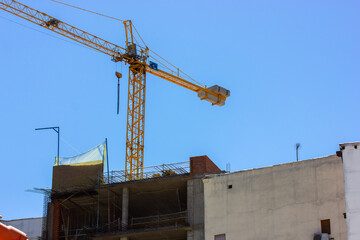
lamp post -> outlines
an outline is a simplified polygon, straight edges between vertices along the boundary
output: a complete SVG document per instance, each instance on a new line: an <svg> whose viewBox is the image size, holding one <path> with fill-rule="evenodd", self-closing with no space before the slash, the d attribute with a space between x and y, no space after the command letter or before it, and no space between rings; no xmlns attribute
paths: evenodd
<svg viewBox="0 0 360 240"><path fill-rule="evenodd" d="M298 161L298 150L300 147L300 143L296 143L296 161Z"/></svg>
<svg viewBox="0 0 360 240"><path fill-rule="evenodd" d="M59 161L59 150L60 144L59 146L60 133L60 129L57 125L57 127L53 127L39 128L34 129L37 130L46 130L50 129L54 130L57 134L58 135L58 139L57 154L57 158Z"/></svg>

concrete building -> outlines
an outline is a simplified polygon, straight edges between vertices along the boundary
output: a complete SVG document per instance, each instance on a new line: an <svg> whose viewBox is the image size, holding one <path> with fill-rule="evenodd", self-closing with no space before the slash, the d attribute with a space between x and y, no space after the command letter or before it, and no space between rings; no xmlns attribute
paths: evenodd
<svg viewBox="0 0 360 240"><path fill-rule="evenodd" d="M340 144L340 150L335 155L314 159L277 165L273 166L230 173L223 173L204 177L205 240L229 240L241 239L245 240L264 239L309 239L360 240L360 142Z"/></svg>
<svg viewBox="0 0 360 240"><path fill-rule="evenodd" d="M64 239L155 240L248 240L267 239L352 240L360 240L360 229L360 143L340 144L340 151L336 155L260 168L229 173L222 171L206 156L192 157L189 162L164 165L144 169L144 178L140 180L125 181L124 172L116 171L95 176L94 181L95 166L89 167L91 171L87 171L85 166L77 167L68 166L54 170L53 186L59 186L48 191L49 197L46 225L46 230L43 234L43 239L53 240ZM63 173L66 174L66 182L62 181ZM76 175L72 180L71 171ZM82 185L75 185L76 180Z"/></svg>
<svg viewBox="0 0 360 240"><path fill-rule="evenodd" d="M215 236L226 236L226 239L285 239L313 239L315 233L328 232L333 239L340 240L346 240L346 230L344 190L344 182L341 158L333 155L326 157L284 164L268 167L242 171L208 177L204 179L205 217L205 240L213 240Z"/></svg>
<svg viewBox="0 0 360 240"><path fill-rule="evenodd" d="M204 199L202 178L207 174L222 172L207 156L191 157L189 162L164 165L144 169L144 178L140 180L124 181L124 172L115 172L105 173L98 182L91 186L92 180L84 185L85 176L91 180L89 173L79 176L78 166L66 166L66 183L68 188L66 189L64 183L59 184L60 179L53 179L53 187L50 191L47 215L47 230L42 238L51 240L66 239L90 239L143 240L160 239L183 240L204 239ZM75 172L74 181L81 182L81 185L70 185L72 176L68 172ZM54 171L55 178L61 178L62 169L58 167ZM80 166L81 171L86 171L86 166ZM61 190L54 188L61 185ZM94 165L89 168L94 170Z"/></svg>
<svg viewBox="0 0 360 240"><path fill-rule="evenodd" d="M360 142L356 142L352 143L348 143L340 144L341 154L343 160L344 178L345 199L346 209L346 215L348 234L348 240L356 240L360 239Z"/></svg>

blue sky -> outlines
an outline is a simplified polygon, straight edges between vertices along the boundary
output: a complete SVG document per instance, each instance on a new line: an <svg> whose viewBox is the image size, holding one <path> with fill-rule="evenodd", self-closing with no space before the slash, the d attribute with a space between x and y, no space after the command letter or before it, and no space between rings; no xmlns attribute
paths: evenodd
<svg viewBox="0 0 360 240"><path fill-rule="evenodd" d="M233 171L295 161L295 143L301 142L300 160L335 154L339 143L359 140L359 126L360 114L356 107L359 99L360 54L359 1L350 1L152 1L78 0L75 5L122 19L131 19L149 47L200 82L209 86L217 84L231 90L231 96L224 107L217 107L198 99L195 93L154 76L147 75L145 150L145 166L184 161L194 156L207 154L222 170L229 162ZM0 137L1 184L0 213L6 219L42 216L43 195L26 191L35 187L46 188L51 186L52 167L57 146L56 133L51 131L34 131L36 127L61 126L60 156L72 156L85 151L100 143L107 137L109 142L110 170L124 169L127 89L127 66L112 62L108 56L80 46L22 19L0 10L0 80L1 84L0 105L1 112ZM63 6L48 0L20 0L25 4L116 44L124 46L124 31L122 23ZM124 74L121 84L120 114L116 115L116 69Z"/></svg>

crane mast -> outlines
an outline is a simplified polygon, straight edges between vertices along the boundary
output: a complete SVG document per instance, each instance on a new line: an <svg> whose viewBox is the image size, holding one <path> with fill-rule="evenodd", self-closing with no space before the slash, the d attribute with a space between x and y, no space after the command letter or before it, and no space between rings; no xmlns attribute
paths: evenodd
<svg viewBox="0 0 360 240"><path fill-rule="evenodd" d="M144 178L143 177L144 147L144 137L145 115L145 104L146 82L146 63L148 56L148 49L142 50L141 48L140 55L137 54L136 44L134 42L132 21L128 20L129 21L124 21L126 37L127 52L126 55L134 61L130 62L129 70L128 93L127 116L126 150L125 171L125 178L128 180Z"/></svg>
<svg viewBox="0 0 360 240"><path fill-rule="evenodd" d="M125 174L126 180L143 179L144 145L145 107L146 81L146 73L150 73L154 75L174 83L197 93L201 100L205 100L210 102L214 105L224 106L226 98L230 96L230 91L216 85L208 88L185 79L179 73L179 68L176 75L173 70L167 71L158 69L156 64L153 63L147 64L149 56L149 51L148 46L142 47L135 44L136 40L133 33L134 27L130 20L124 21L126 40L126 47L123 48L68 24L14 0L0 0L0 9L8 12L75 41L112 57L113 61L117 62L121 61L129 65L127 117L126 151Z"/></svg>

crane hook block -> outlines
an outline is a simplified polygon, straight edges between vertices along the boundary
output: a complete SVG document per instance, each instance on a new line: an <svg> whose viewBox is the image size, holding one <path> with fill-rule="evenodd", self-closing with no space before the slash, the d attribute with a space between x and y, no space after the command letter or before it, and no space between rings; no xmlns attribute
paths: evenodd
<svg viewBox="0 0 360 240"><path fill-rule="evenodd" d="M118 79L122 78L122 74L118 72L115 72L115 74Z"/></svg>

